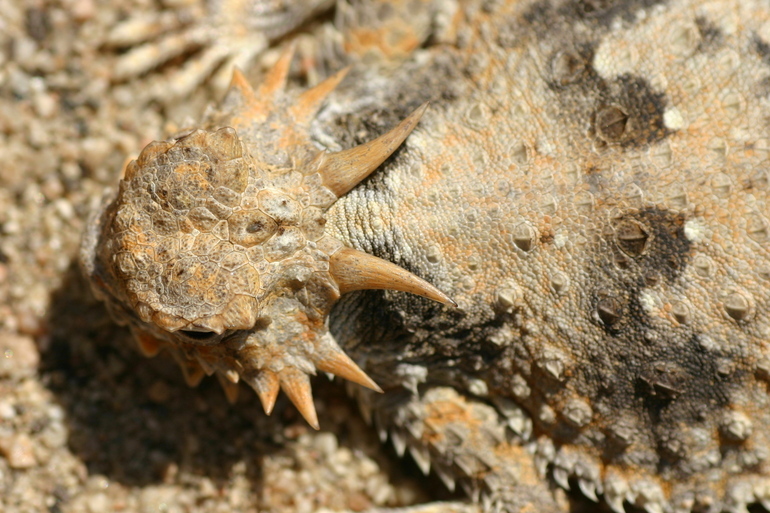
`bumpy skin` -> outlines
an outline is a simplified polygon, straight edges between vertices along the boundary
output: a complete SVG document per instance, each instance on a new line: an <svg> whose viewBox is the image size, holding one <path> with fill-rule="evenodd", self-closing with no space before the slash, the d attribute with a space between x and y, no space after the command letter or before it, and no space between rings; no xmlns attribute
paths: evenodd
<svg viewBox="0 0 770 513"><path fill-rule="evenodd" d="M330 330L342 348L386 391L382 396L355 387L364 413L401 453L408 448L421 468L434 468L448 486L461 485L489 511L557 511L565 507L561 489L573 487L621 512L629 504L650 511L744 511L747 504L760 503L770 510L770 148L770 6L761 1L537 1L413 2L388 7L380 17L347 16L340 27L346 38L342 59L356 64L308 129L313 139L335 151L370 139L391 127L427 99L433 103L405 144L374 176L336 202L326 213L326 234L344 244L395 262L441 288L458 302L456 310L399 292L367 292L346 296L331 313ZM218 126L248 125L219 117ZM355 7L369 13L376 7L364 3Z"/></svg>

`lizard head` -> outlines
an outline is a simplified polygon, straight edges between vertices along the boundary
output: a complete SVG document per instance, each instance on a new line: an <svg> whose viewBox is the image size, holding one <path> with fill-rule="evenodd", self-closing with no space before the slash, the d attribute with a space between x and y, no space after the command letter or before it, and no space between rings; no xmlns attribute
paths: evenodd
<svg viewBox="0 0 770 513"><path fill-rule="evenodd" d="M271 413L279 390L283 389L312 427L319 428L308 377L320 369L376 390L380 389L342 350L328 331L325 318L342 293L362 289L390 289L415 293L449 305L454 302L430 284L398 266L349 247L325 233L325 214L334 202L371 173L406 139L426 109L424 104L389 132L368 143L333 154L311 146L306 127L327 95L344 77L346 69L293 99L287 106L284 88L292 53L286 52L256 91L237 70L222 111L210 124L211 130L196 130L172 141L151 143L127 166L115 198L104 210L84 244L82 261L98 295L105 300L116 318L130 326L142 351L150 357L165 347L175 355L189 384L196 385L205 374L216 374L231 401L235 399L240 379L256 390L267 413Z"/></svg>

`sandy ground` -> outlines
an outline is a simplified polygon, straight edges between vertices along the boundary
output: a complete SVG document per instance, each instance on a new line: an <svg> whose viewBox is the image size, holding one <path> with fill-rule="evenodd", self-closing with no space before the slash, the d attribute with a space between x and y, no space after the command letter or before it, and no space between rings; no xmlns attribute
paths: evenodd
<svg viewBox="0 0 770 513"><path fill-rule="evenodd" d="M114 185L124 161L149 142L175 130L189 116L195 119L220 92L213 87L195 86L192 94L164 97L164 86L182 79L184 68L203 54L207 43L187 47L182 54L132 77L125 57L144 42L128 40L118 32L128 20L153 21L172 34L196 27L202 10L190 1L156 2L100 2L93 0L0 0L0 512L41 512L324 511L362 511L373 507L409 505L436 498L425 491L442 487L421 476L410 461L397 458L362 421L341 386L320 378L314 384L322 430L314 433L282 397L270 419L263 414L255 395L244 387L237 405L228 406L215 380L207 380L197 389L188 389L172 360L164 355L149 361L139 355L126 331L112 324L102 306L94 300L78 272L76 257L80 235L89 212L106 187ZM163 44L149 35L150 46Z"/></svg>

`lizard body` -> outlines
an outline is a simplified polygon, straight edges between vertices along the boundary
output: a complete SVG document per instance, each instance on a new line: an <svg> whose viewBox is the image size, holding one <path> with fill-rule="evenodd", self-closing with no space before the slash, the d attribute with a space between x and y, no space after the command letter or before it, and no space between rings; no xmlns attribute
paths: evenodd
<svg viewBox="0 0 770 513"><path fill-rule="evenodd" d="M242 300L185 319L218 263L199 267L196 284L178 295L138 299L165 290L126 285L139 272L130 265L113 264L114 244L126 230L151 237L122 243L125 250L174 268L157 257L159 211L192 219L184 200L162 209L134 202L126 192L124 205L142 206L151 223L124 221L124 227L109 228L115 205L85 239L83 264L108 302L141 336L149 353L163 346L180 348L194 382L203 370L236 381L239 375L259 392L268 412L279 385L260 377L289 367L302 371L278 381L312 424L306 388L293 386L343 350L356 363L339 373L375 390L355 389L364 413L401 453L407 448L426 472L431 465L450 488L458 482L489 511L557 510L566 506L559 490L577 485L584 494L622 512L625 503L650 511L741 511L747 504L770 501L768 379L770 379L770 205L768 203L768 76L770 76L770 8L764 2L397 2L377 18L356 17L352 6L344 55L328 57L355 64L345 80L335 75L322 89L325 107L291 109L307 98L272 82L286 80L274 71L255 92L237 78L224 104L209 114L198 132L144 152L126 182L178 172L199 157L177 154L200 146L206 160L239 141L234 157L273 174L270 191L286 186L292 199L320 210L316 218L270 213L276 223L299 227L316 246L294 239L276 243L286 232L267 224L275 244L256 276L264 291L250 291L258 303ZM442 306L403 292L361 292L344 297L329 318L332 348L323 320L340 293L352 289L334 268L340 245L388 259L438 287L457 302L458 307ZM320 149L330 156L387 132L403 118L414 130L401 148L361 186L332 197ZM269 355L205 343L202 348L176 331L291 333L271 338ZM209 231L236 244L230 210L203 212L186 233ZM316 360L312 350L285 355L292 340L302 336L325 348ZM309 266L321 282L298 277L297 263ZM199 183L204 189L233 182L214 175ZM281 312L304 315L298 324L281 324ZM124 186L145 198L147 182ZM415 129L415 108L432 101ZM227 205L227 193L205 197ZM168 298L183 298L168 311ZM251 196L244 180L240 198Z"/></svg>

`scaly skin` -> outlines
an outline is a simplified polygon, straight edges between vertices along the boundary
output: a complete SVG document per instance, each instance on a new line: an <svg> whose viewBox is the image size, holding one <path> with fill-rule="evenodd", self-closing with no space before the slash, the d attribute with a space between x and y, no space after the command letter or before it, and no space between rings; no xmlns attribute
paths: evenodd
<svg viewBox="0 0 770 513"><path fill-rule="evenodd" d="M432 105L400 150L368 180L339 199L326 211L325 237L398 264L437 286L459 303L457 309L398 292L366 292L346 296L331 313L330 329L340 347L386 392L383 396L355 387L364 413L401 453L408 448L423 469L433 467L451 488L458 482L489 511L557 511L566 507L561 489L577 485L584 494L622 512L626 502L649 511L741 511L754 502L770 505L770 188L769 161L770 6L761 1L540 1L513 2L416 2L392 7L384 17L349 16L341 29L346 38L342 60L355 65L312 122L302 125L304 151L316 140L334 151L373 139L429 99ZM226 109L207 120L209 128L232 125L245 143L276 131L288 140L294 125L256 123ZM178 346L178 341L150 317L131 325ZM103 272L93 270L93 236L84 253L90 275L105 282ZM396 19L407 27L389 40L381 31ZM112 296L112 306L130 310L124 298Z"/></svg>

